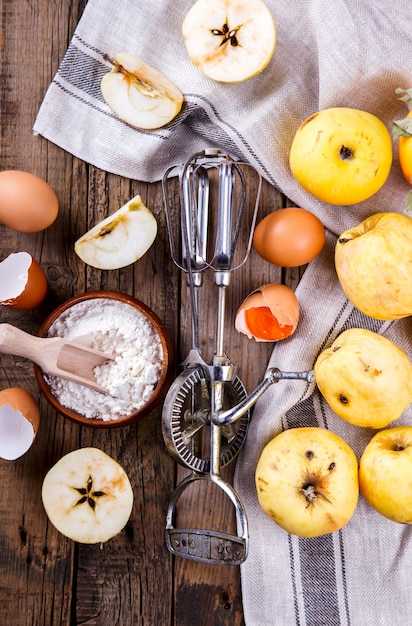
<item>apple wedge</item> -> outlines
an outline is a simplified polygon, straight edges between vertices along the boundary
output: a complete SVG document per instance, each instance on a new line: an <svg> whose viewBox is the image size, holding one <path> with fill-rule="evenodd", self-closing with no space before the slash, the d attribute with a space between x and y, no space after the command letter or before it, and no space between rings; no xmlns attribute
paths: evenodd
<svg viewBox="0 0 412 626"><path fill-rule="evenodd" d="M75 242L74 248L76 253L84 262L93 267L106 270L117 269L131 264L143 256L155 240L157 233L157 222L151 211L143 203L138 194L114 213L97 224Z"/></svg>
<svg viewBox="0 0 412 626"><path fill-rule="evenodd" d="M128 476L122 467L111 457L101 450L93 447L87 447L72 451L64 456L49 470L44 479L42 489L42 500L48 518L59 532L77 542L87 544L104 543L119 533L127 523L131 514L133 503L133 491Z"/></svg>
<svg viewBox="0 0 412 626"><path fill-rule="evenodd" d="M274 19L266 4L260 0L197 0L185 16L182 26L182 31L188 55L192 62L203 74L216 81L230 83L240 82L248 79L260 72L267 66L273 55L276 43L276 27Z"/></svg>
<svg viewBox="0 0 412 626"><path fill-rule="evenodd" d="M112 70L103 76L101 83L102 94L107 104L118 117L133 127L150 130L162 127L174 119L181 109L183 101L183 95L177 87L165 76L155 68L131 53L120 52L115 55Z"/></svg>

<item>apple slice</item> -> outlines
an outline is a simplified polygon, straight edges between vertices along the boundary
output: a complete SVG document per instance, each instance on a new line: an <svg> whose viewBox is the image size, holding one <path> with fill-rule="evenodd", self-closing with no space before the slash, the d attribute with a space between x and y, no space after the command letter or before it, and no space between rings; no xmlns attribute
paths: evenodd
<svg viewBox="0 0 412 626"><path fill-rule="evenodd" d="M180 111L183 103L183 95L173 83L159 71L135 55L124 52L118 52L115 56L113 69L102 77L101 84L102 95L109 106L118 117L132 126L143 129L155 129L163 126L170 122Z"/></svg>
<svg viewBox="0 0 412 626"><path fill-rule="evenodd" d="M131 514L133 503L133 491L127 475L122 467L111 457L98 448L87 447L75 450L65 455L49 470L44 479L42 489L42 500L48 518L59 532L77 542L88 544L103 543L116 535L124 528Z"/></svg>
<svg viewBox="0 0 412 626"><path fill-rule="evenodd" d="M260 0L235 0L231 3L226 0L197 0L185 16L182 26L184 40L189 57L193 63L203 74L216 81L230 83L240 82L248 79L260 72L267 66L273 55L276 43L276 28L274 18L265 3Z"/></svg>
<svg viewBox="0 0 412 626"><path fill-rule="evenodd" d="M157 222L151 211L143 203L138 194L114 213L97 224L75 242L74 248L76 253L85 263L96 268L106 270L117 269L131 264L143 256L151 246L156 237L157 231Z"/></svg>

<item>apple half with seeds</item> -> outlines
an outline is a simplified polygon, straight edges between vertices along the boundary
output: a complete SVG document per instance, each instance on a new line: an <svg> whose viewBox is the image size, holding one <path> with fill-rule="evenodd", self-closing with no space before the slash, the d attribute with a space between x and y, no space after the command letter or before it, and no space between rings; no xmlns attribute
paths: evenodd
<svg viewBox="0 0 412 626"><path fill-rule="evenodd" d="M44 507L49 520L59 532L77 542L87 544L104 543L119 533L126 525L131 514L133 503L133 491L127 475L119 463L100 449L89 447L73 450L64 456L49 470L44 479L42 489L42 498Z"/></svg>
<svg viewBox="0 0 412 626"><path fill-rule="evenodd" d="M115 55L112 70L104 75L101 81L101 91L106 102L115 114L121 119L132 126L137 128L149 130L160 128L170 122L180 112L183 102L183 95L173 82L152 66L133 54L125 52L120 52Z"/></svg>
<svg viewBox="0 0 412 626"><path fill-rule="evenodd" d="M192 62L202 73L215 81L233 83L244 81L259 73L267 66L273 55L276 43L276 24L270 11L262 0L197 0L185 16L182 26L182 31L188 55Z"/></svg>
<svg viewBox="0 0 412 626"><path fill-rule="evenodd" d="M93 267L105 270L117 269L131 264L143 256L155 240L157 233L157 222L153 214L143 203L141 198L138 194L114 213L98 223L76 241L74 246L75 252L84 262Z"/></svg>

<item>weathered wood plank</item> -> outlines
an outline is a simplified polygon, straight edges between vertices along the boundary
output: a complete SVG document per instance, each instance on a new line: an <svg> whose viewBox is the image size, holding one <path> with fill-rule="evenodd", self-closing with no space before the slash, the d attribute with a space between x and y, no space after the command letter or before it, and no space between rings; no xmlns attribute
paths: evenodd
<svg viewBox="0 0 412 626"><path fill-rule="evenodd" d="M243 623L239 568L235 566L211 566L171 557L165 545L165 514L172 490L188 471L177 465L166 451L161 429L161 406L139 423L123 429L106 430L82 429L60 416L40 397L30 361L0 354L0 387L21 386L33 393L41 408L41 428L34 444L26 455L14 462L0 460L2 495L0 502L0 590L1 622L10 626L94 624L104 626L119 624L172 626L224 624L239 625ZM160 182L150 185L106 173L75 158L40 137L32 136L32 126L39 106L64 53L87 0L51 2L40 0L34 3L0 2L1 19L0 44L1 79L0 84L0 168L32 171L46 179L57 192L61 210L55 223L43 233L24 234L15 232L0 224L0 260L18 250L28 250L41 264L47 275L49 289L45 302L34 311L16 311L0 307L0 321L12 323L34 334L47 315L60 303L78 293L99 289L121 290L142 300L156 312L173 338L178 363L186 356L191 344L190 312L186 280L171 261ZM135 499L132 515L126 529L103 547L73 544L48 523L41 501L41 485L47 470L65 453L88 444L104 449L124 466L132 482ZM74 241L89 228L138 193L157 218L159 229L155 244L139 262L118 271L104 272L86 266L74 255ZM283 280L297 285L300 273L292 271L286 273L263 262L252 249L249 262L234 274L227 296L225 343L226 353L239 368L239 376L250 392L262 378L272 346L253 342L236 332L232 323L238 307L247 294L261 284ZM226 496L209 486L204 493L193 488L179 503L179 520L190 526L235 531L233 509ZM208 276L200 298L202 321L200 349L208 361L213 356L216 328L216 287ZM264 182L259 217L281 205L283 197ZM225 479L232 481L234 464L224 470Z"/></svg>
<svg viewBox="0 0 412 626"><path fill-rule="evenodd" d="M24 235L0 225L1 260L14 251L27 250L44 266L49 284L49 292L43 305L34 311L15 311L1 307L0 320L15 324L29 332L35 333L48 312L76 289L77 273L74 260L65 243L70 235L69 202L76 203L85 188L85 167L52 145L32 135L32 127L36 113L49 83L65 50L84 2L60 3L58 7L44 1L35 3L2 2L1 6L2 30L0 59L1 63L0 99L1 113L0 169L17 169L30 171L43 177L54 187L61 203L60 217L46 232ZM18 625L70 624L75 545L59 534L48 523L41 501L42 480L49 467L65 453L78 446L80 440L78 428L58 417L39 394L31 364L23 359L2 355L0 361L0 389L18 385L31 392L40 403L41 423L39 433L30 451L19 460L0 462L0 479L2 486L2 497L0 501L0 572L1 620L3 624ZM82 175L74 171L77 165Z"/></svg>

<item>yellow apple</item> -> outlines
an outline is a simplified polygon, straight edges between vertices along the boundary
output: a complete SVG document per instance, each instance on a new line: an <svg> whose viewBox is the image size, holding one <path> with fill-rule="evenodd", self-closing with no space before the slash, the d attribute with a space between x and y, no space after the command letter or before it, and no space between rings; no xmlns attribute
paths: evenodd
<svg viewBox="0 0 412 626"><path fill-rule="evenodd" d="M398 418L412 401L412 364L405 352L389 339L366 329L353 328L342 332L330 346L321 352L314 365L315 380L320 391L332 410L340 417L346 421L357 426L373 428L383 428Z"/></svg>
<svg viewBox="0 0 412 626"><path fill-rule="evenodd" d="M303 188L320 200L334 205L349 205L361 202L375 194L384 184L388 176L392 162L392 142L390 133L382 121L371 113L357 109L345 107L335 107L322 110L312 115L301 124L294 137L290 151L290 167L293 175Z"/></svg>
<svg viewBox="0 0 412 626"><path fill-rule="evenodd" d="M380 431L370 440L361 457L359 467L359 480L361 493L371 506L384 516L396 522L407 524L412 523L412 426L400 426L395 428Z"/></svg>
<svg viewBox="0 0 412 626"><path fill-rule="evenodd" d="M335 251L335 265L338 278L345 294L355 307L368 316L383 320L397 319L412 315L412 217L401 213L388 212L374 214L356 226L342 233L337 241Z"/></svg>
<svg viewBox="0 0 412 626"><path fill-rule="evenodd" d="M101 81L101 91L106 102L113 111L120 119L137 128L152 130L163 126L170 122L180 112L184 99L183 95L173 82L152 66L133 54L125 52L118 52L113 62L113 69L104 75Z"/></svg>
<svg viewBox="0 0 412 626"><path fill-rule="evenodd" d="M75 541L86 544L103 543L118 534L125 526L131 514L133 503L133 491L127 474L118 462L98 448L87 447L75 450L65 455L49 470L44 479L42 489L42 500L47 516L58 531Z"/></svg>
<svg viewBox="0 0 412 626"><path fill-rule="evenodd" d="M197 0L187 13L182 25L182 32L188 55L192 62L203 74L216 81L230 83L240 82L250 78L264 69L272 58L276 43L276 28L274 18L263 0Z"/></svg>
<svg viewBox="0 0 412 626"><path fill-rule="evenodd" d="M331 431L318 427L291 428L274 437L264 448L259 459L255 474L255 480L259 504L265 513L277 524L289 533L304 537L314 537L334 532L345 526L354 513L357 504L359 492L358 481L358 463L354 452L341 438Z"/></svg>

